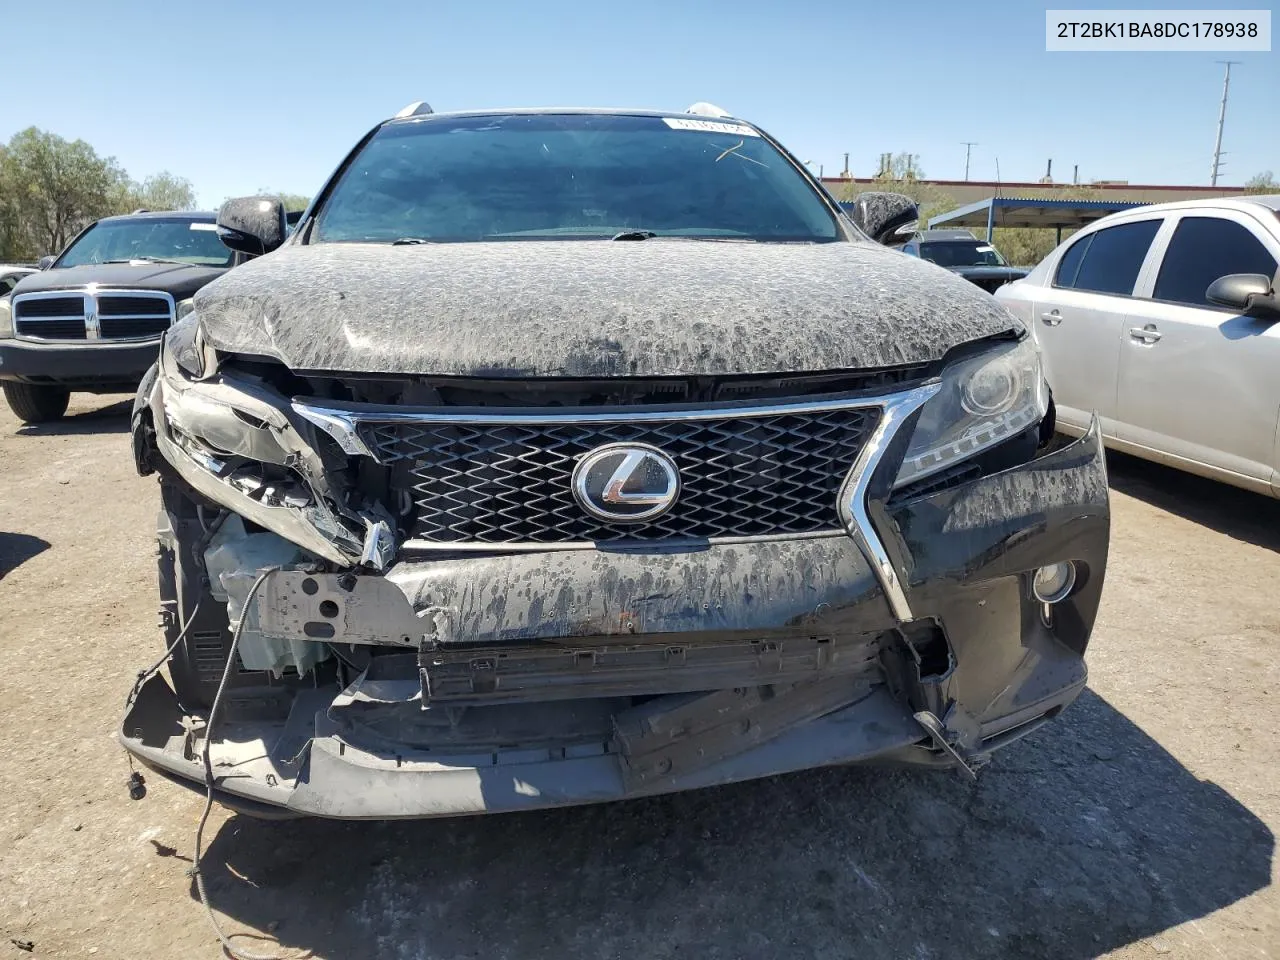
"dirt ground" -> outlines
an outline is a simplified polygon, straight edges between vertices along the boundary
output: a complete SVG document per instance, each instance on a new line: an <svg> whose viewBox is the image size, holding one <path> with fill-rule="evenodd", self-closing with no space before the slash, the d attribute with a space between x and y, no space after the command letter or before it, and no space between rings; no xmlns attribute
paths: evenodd
<svg viewBox="0 0 1280 960"><path fill-rule="evenodd" d="M1061 719L1001 754L974 785L950 774L855 768L823 771L657 799L565 811L407 824L263 823L215 810L206 866L212 901L231 930L271 932L287 957L306 952L328 960L473 958L989 958L1280 958L1280 905L1274 838L1280 823L1280 592L1280 503L1122 457L1112 457L1113 541L1103 605L1090 652L1091 687ZM154 566L155 482L133 474L124 398L77 396L64 424L26 429L0 408L0 960L27 957L213 958L221 955L187 874L200 798L155 776L141 803L127 797L128 764L111 737L134 673L158 655Z"/></svg>

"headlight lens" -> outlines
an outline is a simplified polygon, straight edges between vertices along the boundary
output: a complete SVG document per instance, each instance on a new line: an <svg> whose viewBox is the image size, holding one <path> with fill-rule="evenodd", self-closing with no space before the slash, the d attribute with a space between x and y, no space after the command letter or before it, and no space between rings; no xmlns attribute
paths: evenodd
<svg viewBox="0 0 1280 960"><path fill-rule="evenodd" d="M1029 337L1018 343L1003 344L984 353L950 364L943 373L941 390L923 406L895 486L902 486L938 472L1018 434L1040 421L1047 414L1049 394L1042 372L1038 350Z"/></svg>
<svg viewBox="0 0 1280 960"><path fill-rule="evenodd" d="M193 311L194 307L192 298L187 299L180 301L176 304L175 321L180 321Z"/></svg>
<svg viewBox="0 0 1280 960"><path fill-rule="evenodd" d="M0 300L0 339L9 338L13 337L13 328L11 306L10 300L7 297Z"/></svg>
<svg viewBox="0 0 1280 960"><path fill-rule="evenodd" d="M198 318L189 315L188 318L177 322L167 331L162 341L161 354L162 369L170 369L175 367L189 378L200 379L204 374L204 360Z"/></svg>

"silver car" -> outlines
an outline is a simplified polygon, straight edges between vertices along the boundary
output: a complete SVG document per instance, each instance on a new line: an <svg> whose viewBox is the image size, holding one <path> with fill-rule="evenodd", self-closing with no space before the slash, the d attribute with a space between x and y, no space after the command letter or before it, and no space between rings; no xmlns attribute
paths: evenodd
<svg viewBox="0 0 1280 960"><path fill-rule="evenodd" d="M1002 287L995 296L1026 323L1041 346L1047 378L1054 394L1060 431L1083 434L1096 410L1109 447L1269 495L1280 496L1278 432L1280 417L1280 307L1276 292L1280 245L1280 195L1180 202L1143 207L1106 217L1078 232L1054 251L1024 279Z"/></svg>

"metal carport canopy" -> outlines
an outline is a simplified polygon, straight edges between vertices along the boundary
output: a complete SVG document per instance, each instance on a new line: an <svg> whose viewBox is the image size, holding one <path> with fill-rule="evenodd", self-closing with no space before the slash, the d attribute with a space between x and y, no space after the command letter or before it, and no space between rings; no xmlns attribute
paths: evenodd
<svg viewBox="0 0 1280 960"><path fill-rule="evenodd" d="M927 227L986 227L990 239L990 231L997 227L1056 228L1060 235L1063 228L1076 229L1112 213L1147 205L1143 203L1126 201L994 197L967 205L929 219Z"/></svg>

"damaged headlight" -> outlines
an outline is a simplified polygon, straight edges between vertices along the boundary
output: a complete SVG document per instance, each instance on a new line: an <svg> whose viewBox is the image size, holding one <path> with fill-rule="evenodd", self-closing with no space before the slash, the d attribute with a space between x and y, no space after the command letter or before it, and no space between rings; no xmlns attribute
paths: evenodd
<svg viewBox="0 0 1280 960"><path fill-rule="evenodd" d="M216 372L216 354L204 344L198 317L189 310L184 314L179 312L180 319L167 331L162 341L161 354L161 370L171 377L177 376L183 379L202 380ZM189 300L182 303L190 304Z"/></svg>
<svg viewBox="0 0 1280 960"><path fill-rule="evenodd" d="M0 339L12 338L14 333L12 318L11 304L9 298L0 298Z"/></svg>
<svg viewBox="0 0 1280 960"><path fill-rule="evenodd" d="M289 402L265 382L226 371L208 372L213 353L202 344L194 315L174 326L163 340L157 377L150 403L158 449L185 481L203 495L315 555L344 566L362 565L383 571L394 559L397 543L393 518L378 502L352 496L342 475L347 459L338 453L336 463L317 452L314 443L328 436L316 435L308 423L292 421L284 406Z"/></svg>
<svg viewBox="0 0 1280 960"><path fill-rule="evenodd" d="M903 486L944 469L1019 434L1042 419L1047 414L1049 394L1042 371L1039 353L1030 336L1020 342L1004 344L978 355L955 362L944 369L941 389L922 409L895 486Z"/></svg>

